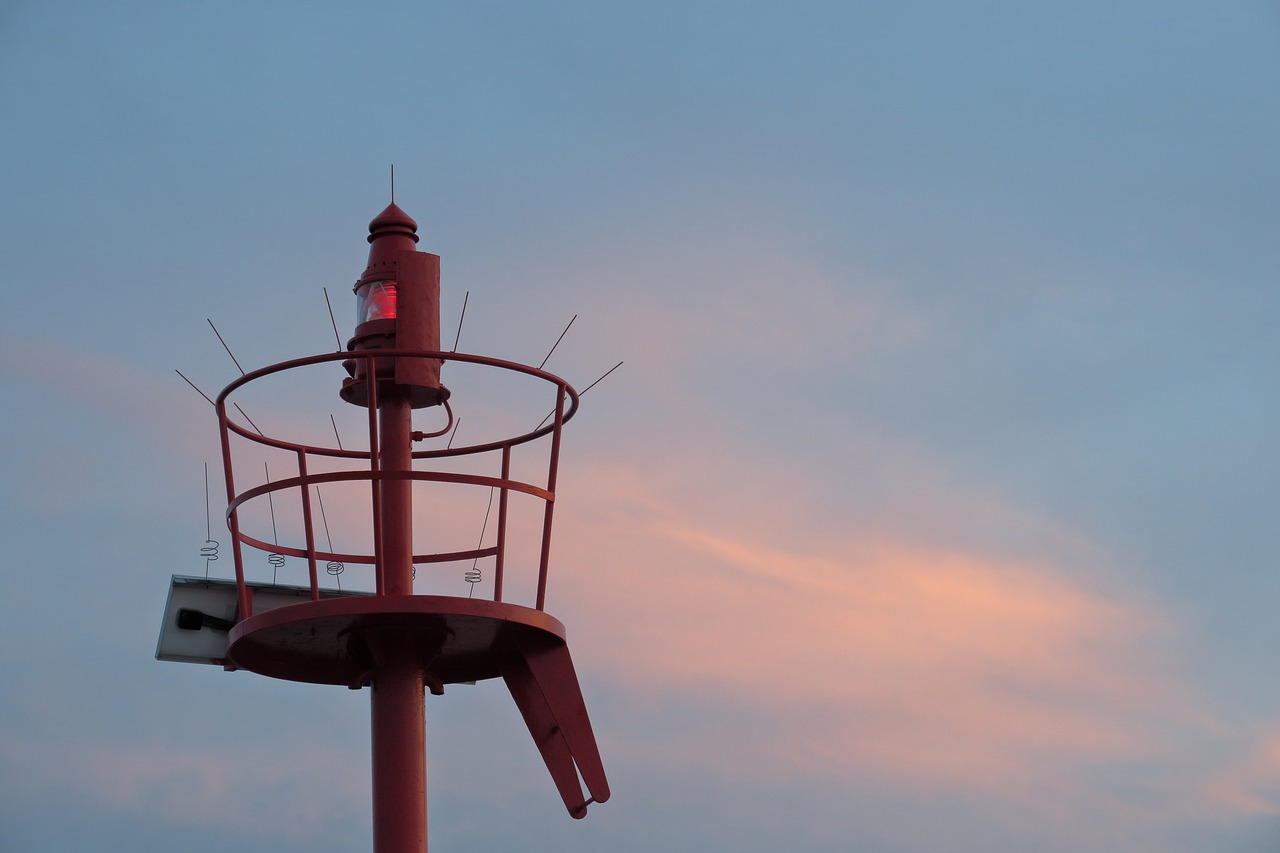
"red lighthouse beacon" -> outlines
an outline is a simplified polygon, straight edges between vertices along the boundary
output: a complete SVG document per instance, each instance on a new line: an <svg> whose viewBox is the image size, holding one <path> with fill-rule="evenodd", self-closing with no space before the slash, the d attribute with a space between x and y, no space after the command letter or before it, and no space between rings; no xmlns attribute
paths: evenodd
<svg viewBox="0 0 1280 853"><path fill-rule="evenodd" d="M215 400L222 442L228 525L234 550L236 597L231 618L187 608L166 616L165 632L222 632L226 656L209 655L210 660L275 678L370 689L374 852L421 853L427 849L424 691L442 695L447 685L503 678L572 817L582 818L589 804L606 800L610 793L561 623L544 611L562 427L578 409L578 394L567 382L541 369L483 356L441 350L439 256L417 251L417 224L393 202L369 224L369 264L355 285L357 324L345 351L286 361L247 373L226 387ZM315 372L317 367L340 382L340 399L362 410L361 448L304 443L257 427L236 403L249 386ZM533 383L552 414L535 429L473 444L456 444L454 406L466 404L467 388L452 393L441 382L451 365ZM415 541L414 530L432 521L414 507L415 489L429 488L460 495L489 492L493 537L474 548L435 550L431 535ZM322 520L324 487L366 495L364 550L339 552L327 539L328 520ZM305 561L309 582L294 588L295 598L281 597L281 588L247 578L246 561L256 551ZM415 592L431 572L481 563L492 577L490 594L465 597ZM515 500L540 504L540 529L526 535L531 554L508 554L510 507ZM295 542L270 541L247 521L270 501L273 528L279 507L296 507ZM365 572L371 588L357 595L331 588L337 566ZM513 458L528 451L539 461L518 471L537 470L533 483L513 476ZM268 454L289 464L263 480L261 463L236 461ZM532 600L508 601L505 589L527 589ZM417 413L437 427L433 432L413 429Z"/></svg>

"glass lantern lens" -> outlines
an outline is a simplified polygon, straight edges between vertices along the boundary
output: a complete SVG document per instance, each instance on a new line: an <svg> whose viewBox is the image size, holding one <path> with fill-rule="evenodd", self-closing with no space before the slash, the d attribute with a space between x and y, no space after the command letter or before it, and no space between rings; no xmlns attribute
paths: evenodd
<svg viewBox="0 0 1280 853"><path fill-rule="evenodd" d="M359 288L357 295L357 324L380 319L392 319L396 317L396 284L392 281L374 281L366 284Z"/></svg>

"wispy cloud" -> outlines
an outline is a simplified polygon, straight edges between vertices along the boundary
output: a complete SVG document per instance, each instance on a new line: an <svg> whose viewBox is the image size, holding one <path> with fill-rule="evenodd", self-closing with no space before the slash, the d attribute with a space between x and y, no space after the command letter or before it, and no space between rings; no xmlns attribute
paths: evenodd
<svg viewBox="0 0 1280 853"><path fill-rule="evenodd" d="M1209 806L1230 813L1280 815L1280 724L1272 724L1262 728L1249 737L1234 758L1207 778L1203 788L1204 799Z"/></svg>
<svg viewBox="0 0 1280 853"><path fill-rule="evenodd" d="M574 652L608 667L605 676L640 694L677 690L756 715L758 732L746 742L751 756L687 744L681 760L725 763L725 771L750 772L750 766L789 767L796 774L829 774L851 781L866 773L901 787L988 791L1018 798L1032 785L1056 786L1106 763L1158 760L1172 731L1197 725L1183 686L1163 658L1159 647L1170 626L1158 610L1086 571L973 547L948 549L871 530L788 538L764 509L733 524L703 517L682 499L663 500L646 473L609 468L593 484L616 500L609 511L588 510L557 533L562 565L581 566L557 593L570 609L576 636L589 635L591 647ZM770 488L792 498L807 493L802 484L773 481Z"/></svg>
<svg viewBox="0 0 1280 853"><path fill-rule="evenodd" d="M8 738L0 741L0 759L13 772L6 774L6 794L18 800L44 797L55 791L70 794L112 811L197 828L225 827L231 815L239 832L267 838L304 838L336 833L349 834L352 823L362 829L367 822L368 772L353 772L350 758L320 744L295 742L282 750L291 755L287 761L260 743L215 747L198 744L148 744L72 738L35 744Z"/></svg>

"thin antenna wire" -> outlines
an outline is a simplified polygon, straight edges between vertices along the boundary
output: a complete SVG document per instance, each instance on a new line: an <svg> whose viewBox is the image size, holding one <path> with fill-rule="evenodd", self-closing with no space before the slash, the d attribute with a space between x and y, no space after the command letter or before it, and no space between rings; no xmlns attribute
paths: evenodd
<svg viewBox="0 0 1280 853"><path fill-rule="evenodd" d="M188 378L179 370L175 369L176 373L212 405L217 406L212 399L200 389Z"/></svg>
<svg viewBox="0 0 1280 853"><path fill-rule="evenodd" d="M204 462L204 483L206 510L206 538L204 546L201 550L201 555L205 557L206 563L205 579L208 580L210 563L218 558L218 542L212 540L211 529L211 513L208 471L208 463Z"/></svg>
<svg viewBox="0 0 1280 853"><path fill-rule="evenodd" d="M585 388L585 389L577 394L580 400L588 391L621 366L625 362L621 361L611 368ZM554 410L545 416L535 429L539 429L555 414Z"/></svg>
<svg viewBox="0 0 1280 853"><path fill-rule="evenodd" d="M543 368L569 329L576 319L578 315L575 313L550 350L539 366L539 370Z"/></svg>
<svg viewBox="0 0 1280 853"><path fill-rule="evenodd" d="M285 559L283 555L277 552L273 552L268 555L268 562L273 566L273 579L272 584L275 585L277 581L276 571L284 565ZM273 531L273 542L278 548L278 535L274 510L272 490L267 492ZM267 462L264 462L264 469L267 485L271 484Z"/></svg>
<svg viewBox="0 0 1280 853"><path fill-rule="evenodd" d="M330 417L333 428L335 434L335 438L338 444L339 450L344 450L336 424L336 421L331 413Z"/></svg>
<svg viewBox="0 0 1280 853"><path fill-rule="evenodd" d="M451 449L453 441L456 435L457 431L462 419L460 416L455 422L447 444L446 449Z"/></svg>
<svg viewBox="0 0 1280 853"><path fill-rule="evenodd" d="M278 546L278 535L272 497L272 492L268 491L269 504L271 515L273 530L273 542ZM264 462L264 472L267 485L271 484L268 464Z"/></svg>
<svg viewBox="0 0 1280 853"><path fill-rule="evenodd" d="M482 580L482 573L477 567L479 557L477 555L473 560L473 564L470 570L464 574L464 579L471 585L468 598L470 598L474 595L475 584ZM491 487L489 494L488 504L477 546L477 551L482 547L485 533L487 529L487 524L492 507L494 489Z"/></svg>
<svg viewBox="0 0 1280 853"><path fill-rule="evenodd" d="M208 470L208 463L204 462L204 488L206 509L207 542L211 537L211 512L209 491Z"/></svg>
<svg viewBox="0 0 1280 853"><path fill-rule="evenodd" d="M391 193L391 203L394 204L395 180L394 163L390 163Z"/></svg>
<svg viewBox="0 0 1280 853"><path fill-rule="evenodd" d="M238 403L233 403L234 406L259 435L265 437L265 435L256 424L247 414Z"/></svg>
<svg viewBox="0 0 1280 853"><path fill-rule="evenodd" d="M326 565L326 570L336 581L338 590L341 591L341 585L340 576L345 567L341 561L329 560ZM334 550L321 493L319 486L316 486L316 493L320 508L327 541L331 554Z"/></svg>
<svg viewBox="0 0 1280 853"><path fill-rule="evenodd" d="M622 360L620 362L596 380L586 387L583 391L579 392L579 399L583 396L593 387L601 381L624 363Z"/></svg>
<svg viewBox="0 0 1280 853"><path fill-rule="evenodd" d="M226 351L242 374L243 375L246 373L214 325L211 320L207 318L207 321L213 330Z"/></svg>
<svg viewBox="0 0 1280 853"><path fill-rule="evenodd" d="M176 373L212 405L216 407L216 403L187 377L179 370L175 369ZM233 403L233 405L260 436L265 435L257 426L238 403Z"/></svg>
<svg viewBox="0 0 1280 853"><path fill-rule="evenodd" d="M336 322L330 299L326 288L322 288L324 292L325 298L335 337L337 343L338 351L342 351L342 344L340 336L336 326Z"/></svg>
<svg viewBox="0 0 1280 853"><path fill-rule="evenodd" d="M460 336L461 329L465 318L465 314L469 297L469 289L464 296L464 302L460 316L452 352L456 352Z"/></svg>

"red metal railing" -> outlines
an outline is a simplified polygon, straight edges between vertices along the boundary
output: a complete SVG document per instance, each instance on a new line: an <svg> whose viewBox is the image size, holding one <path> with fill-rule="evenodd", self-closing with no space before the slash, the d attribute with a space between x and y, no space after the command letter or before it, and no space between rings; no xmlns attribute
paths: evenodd
<svg viewBox="0 0 1280 853"><path fill-rule="evenodd" d="M430 351L373 350L353 352L343 351L282 362L247 373L224 388L215 401L219 422L227 499L226 517L232 540L241 619L252 615L252 602L245 580L244 547L307 560L311 599L320 600L319 561L373 565L376 595L385 593L382 542L383 518L379 483L393 479L487 487L498 490L498 510L495 545L455 551L413 553L413 563L437 563L494 558L493 601L503 601L510 493L528 494L544 502L534 607L542 611L545 603L556 482L562 426L577 412L578 394L567 382L538 368L484 356ZM227 410L233 393L264 377L328 362L364 360L364 377L376 376L375 361L392 358L455 361L521 374L549 384L556 398L550 422L528 432L477 444L412 451L412 471L382 471L379 465L377 386L381 380L369 381L367 409L369 448L351 450L300 443L260 432L233 419ZM370 483L372 516L372 553L343 553L317 547L311 489L325 484L362 481ZM298 490L302 517L302 543L294 545L269 542L241 530L241 510L254 500ZM291 453L296 460L296 476L283 477L236 492L232 438ZM511 479L512 449L546 438L551 441L544 485ZM477 458L490 453L501 454L499 477L426 468L432 460ZM356 466L348 470L312 471L308 461L318 458L349 460Z"/></svg>

